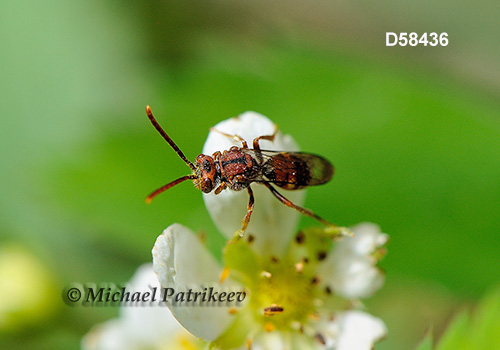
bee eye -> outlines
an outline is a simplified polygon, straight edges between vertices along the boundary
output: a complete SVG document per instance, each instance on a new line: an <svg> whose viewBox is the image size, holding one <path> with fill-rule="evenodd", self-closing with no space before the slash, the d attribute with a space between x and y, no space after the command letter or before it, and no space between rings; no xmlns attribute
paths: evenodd
<svg viewBox="0 0 500 350"><path fill-rule="evenodd" d="M203 166L204 170L208 173L210 173L212 168L210 163L206 158L203 162Z"/></svg>

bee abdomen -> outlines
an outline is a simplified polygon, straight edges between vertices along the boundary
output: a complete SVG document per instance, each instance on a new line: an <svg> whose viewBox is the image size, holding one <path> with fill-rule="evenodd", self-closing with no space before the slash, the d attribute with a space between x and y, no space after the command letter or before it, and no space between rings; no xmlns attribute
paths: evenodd
<svg viewBox="0 0 500 350"><path fill-rule="evenodd" d="M289 153L284 153L272 157L269 161L266 162L263 167L263 174L269 181L282 188L288 190L297 190L306 187L310 184L312 177L308 164L301 159ZM288 166L283 167L283 163Z"/></svg>

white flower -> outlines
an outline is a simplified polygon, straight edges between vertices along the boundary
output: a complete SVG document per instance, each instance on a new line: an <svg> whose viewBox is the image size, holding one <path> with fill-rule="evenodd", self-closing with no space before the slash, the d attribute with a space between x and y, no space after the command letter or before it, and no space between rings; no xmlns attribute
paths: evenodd
<svg viewBox="0 0 500 350"><path fill-rule="evenodd" d="M224 265L219 264L193 232L180 224L172 224L159 236L153 249L153 266L162 286L184 292L190 290L201 292L209 286L216 292L234 291L247 292L245 302L237 305L214 305L210 303L174 303L172 299L167 305L180 323L195 336L210 342L213 349L247 349L250 345L253 350L307 349L367 350L372 348L374 343L385 336L386 328L382 321L362 311L352 310L358 298L368 297L381 287L384 277L376 265L384 253L388 236L382 233L376 225L364 224L353 227L354 237L333 237L331 228L320 228L304 230L293 236L298 218L295 211L279 202L265 187L254 183L255 209L244 238L227 244L224 251ZM234 192L227 190L217 196L210 194L204 196L206 206L220 231L230 237L240 228L248 200L246 191ZM248 112L240 116L218 124L215 128L225 133L241 136L251 144L253 138L274 133L274 125L266 118L256 113ZM204 154L224 150L234 144L233 139L212 130L204 147ZM298 148L292 138L277 133L274 144L263 140L261 148L295 152ZM285 196L301 206L304 192L286 191Z"/></svg>
<svg viewBox="0 0 500 350"><path fill-rule="evenodd" d="M381 320L363 312L357 311L349 311L342 314L337 322L339 326L339 335L337 345L337 349L347 350L370 349L373 347L373 342L383 338L387 332L385 325Z"/></svg>
<svg viewBox="0 0 500 350"><path fill-rule="evenodd" d="M159 303L148 305L130 305L124 304L120 309L119 317L93 327L91 331L83 337L81 344L82 350L126 350L157 349L174 349L178 350L185 349L189 350L196 349L202 349L202 343L183 328L164 305ZM145 264L139 267L126 289L129 293L140 292L151 292L152 288L161 288L158 279L152 268L152 264Z"/></svg>
<svg viewBox="0 0 500 350"><path fill-rule="evenodd" d="M330 283L331 286L335 286L335 292L343 297L351 299L369 297L383 285L384 280L384 276L376 266L377 258L373 253L386 244L388 240L388 235L381 233L377 225L370 223L363 223L355 226L351 229L355 237L350 237L339 241L335 246L332 254L330 254L325 262L319 269L319 273L324 276L330 276L323 284Z"/></svg>
<svg viewBox="0 0 500 350"><path fill-rule="evenodd" d="M161 286L165 288L171 288L177 292L184 292L190 289L194 292L202 292L210 288L217 288L216 292L223 291L241 292L244 288L229 280L224 283L223 290L219 285L222 269L192 231L179 224L172 224L158 238L153 249L153 267L159 279ZM228 315L231 307L214 305L210 303L202 303L200 307L198 303L180 303L166 302L175 318L189 331L198 337L208 341L214 340L228 327L232 320Z"/></svg>

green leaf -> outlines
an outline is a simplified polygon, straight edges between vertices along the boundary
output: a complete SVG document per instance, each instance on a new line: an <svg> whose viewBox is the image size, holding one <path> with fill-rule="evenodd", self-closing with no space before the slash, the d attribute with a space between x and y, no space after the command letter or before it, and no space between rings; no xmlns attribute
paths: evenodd
<svg viewBox="0 0 500 350"><path fill-rule="evenodd" d="M484 349L500 349L500 288L499 288L487 294L481 301L474 312L470 312L464 311L456 316L442 337L438 345L437 350Z"/></svg>
<svg viewBox="0 0 500 350"><path fill-rule="evenodd" d="M454 349L460 349L467 348L468 339L466 339L466 334L469 327L469 316L467 312L463 311L456 316L448 327L446 331L443 335L439 343L438 350Z"/></svg>
<svg viewBox="0 0 500 350"><path fill-rule="evenodd" d="M433 341L432 332L428 331L426 335L422 341L416 349L417 350L432 350L433 346Z"/></svg>

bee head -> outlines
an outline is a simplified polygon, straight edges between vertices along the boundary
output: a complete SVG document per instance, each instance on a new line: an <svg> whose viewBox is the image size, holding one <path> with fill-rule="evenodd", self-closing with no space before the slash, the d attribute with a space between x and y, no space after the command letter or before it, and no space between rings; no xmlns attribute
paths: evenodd
<svg viewBox="0 0 500 350"><path fill-rule="evenodd" d="M214 161L212 157L206 155L200 154L196 159L195 163L197 179L194 181L195 187L199 189L205 193L210 193L214 188L215 181L216 169Z"/></svg>

